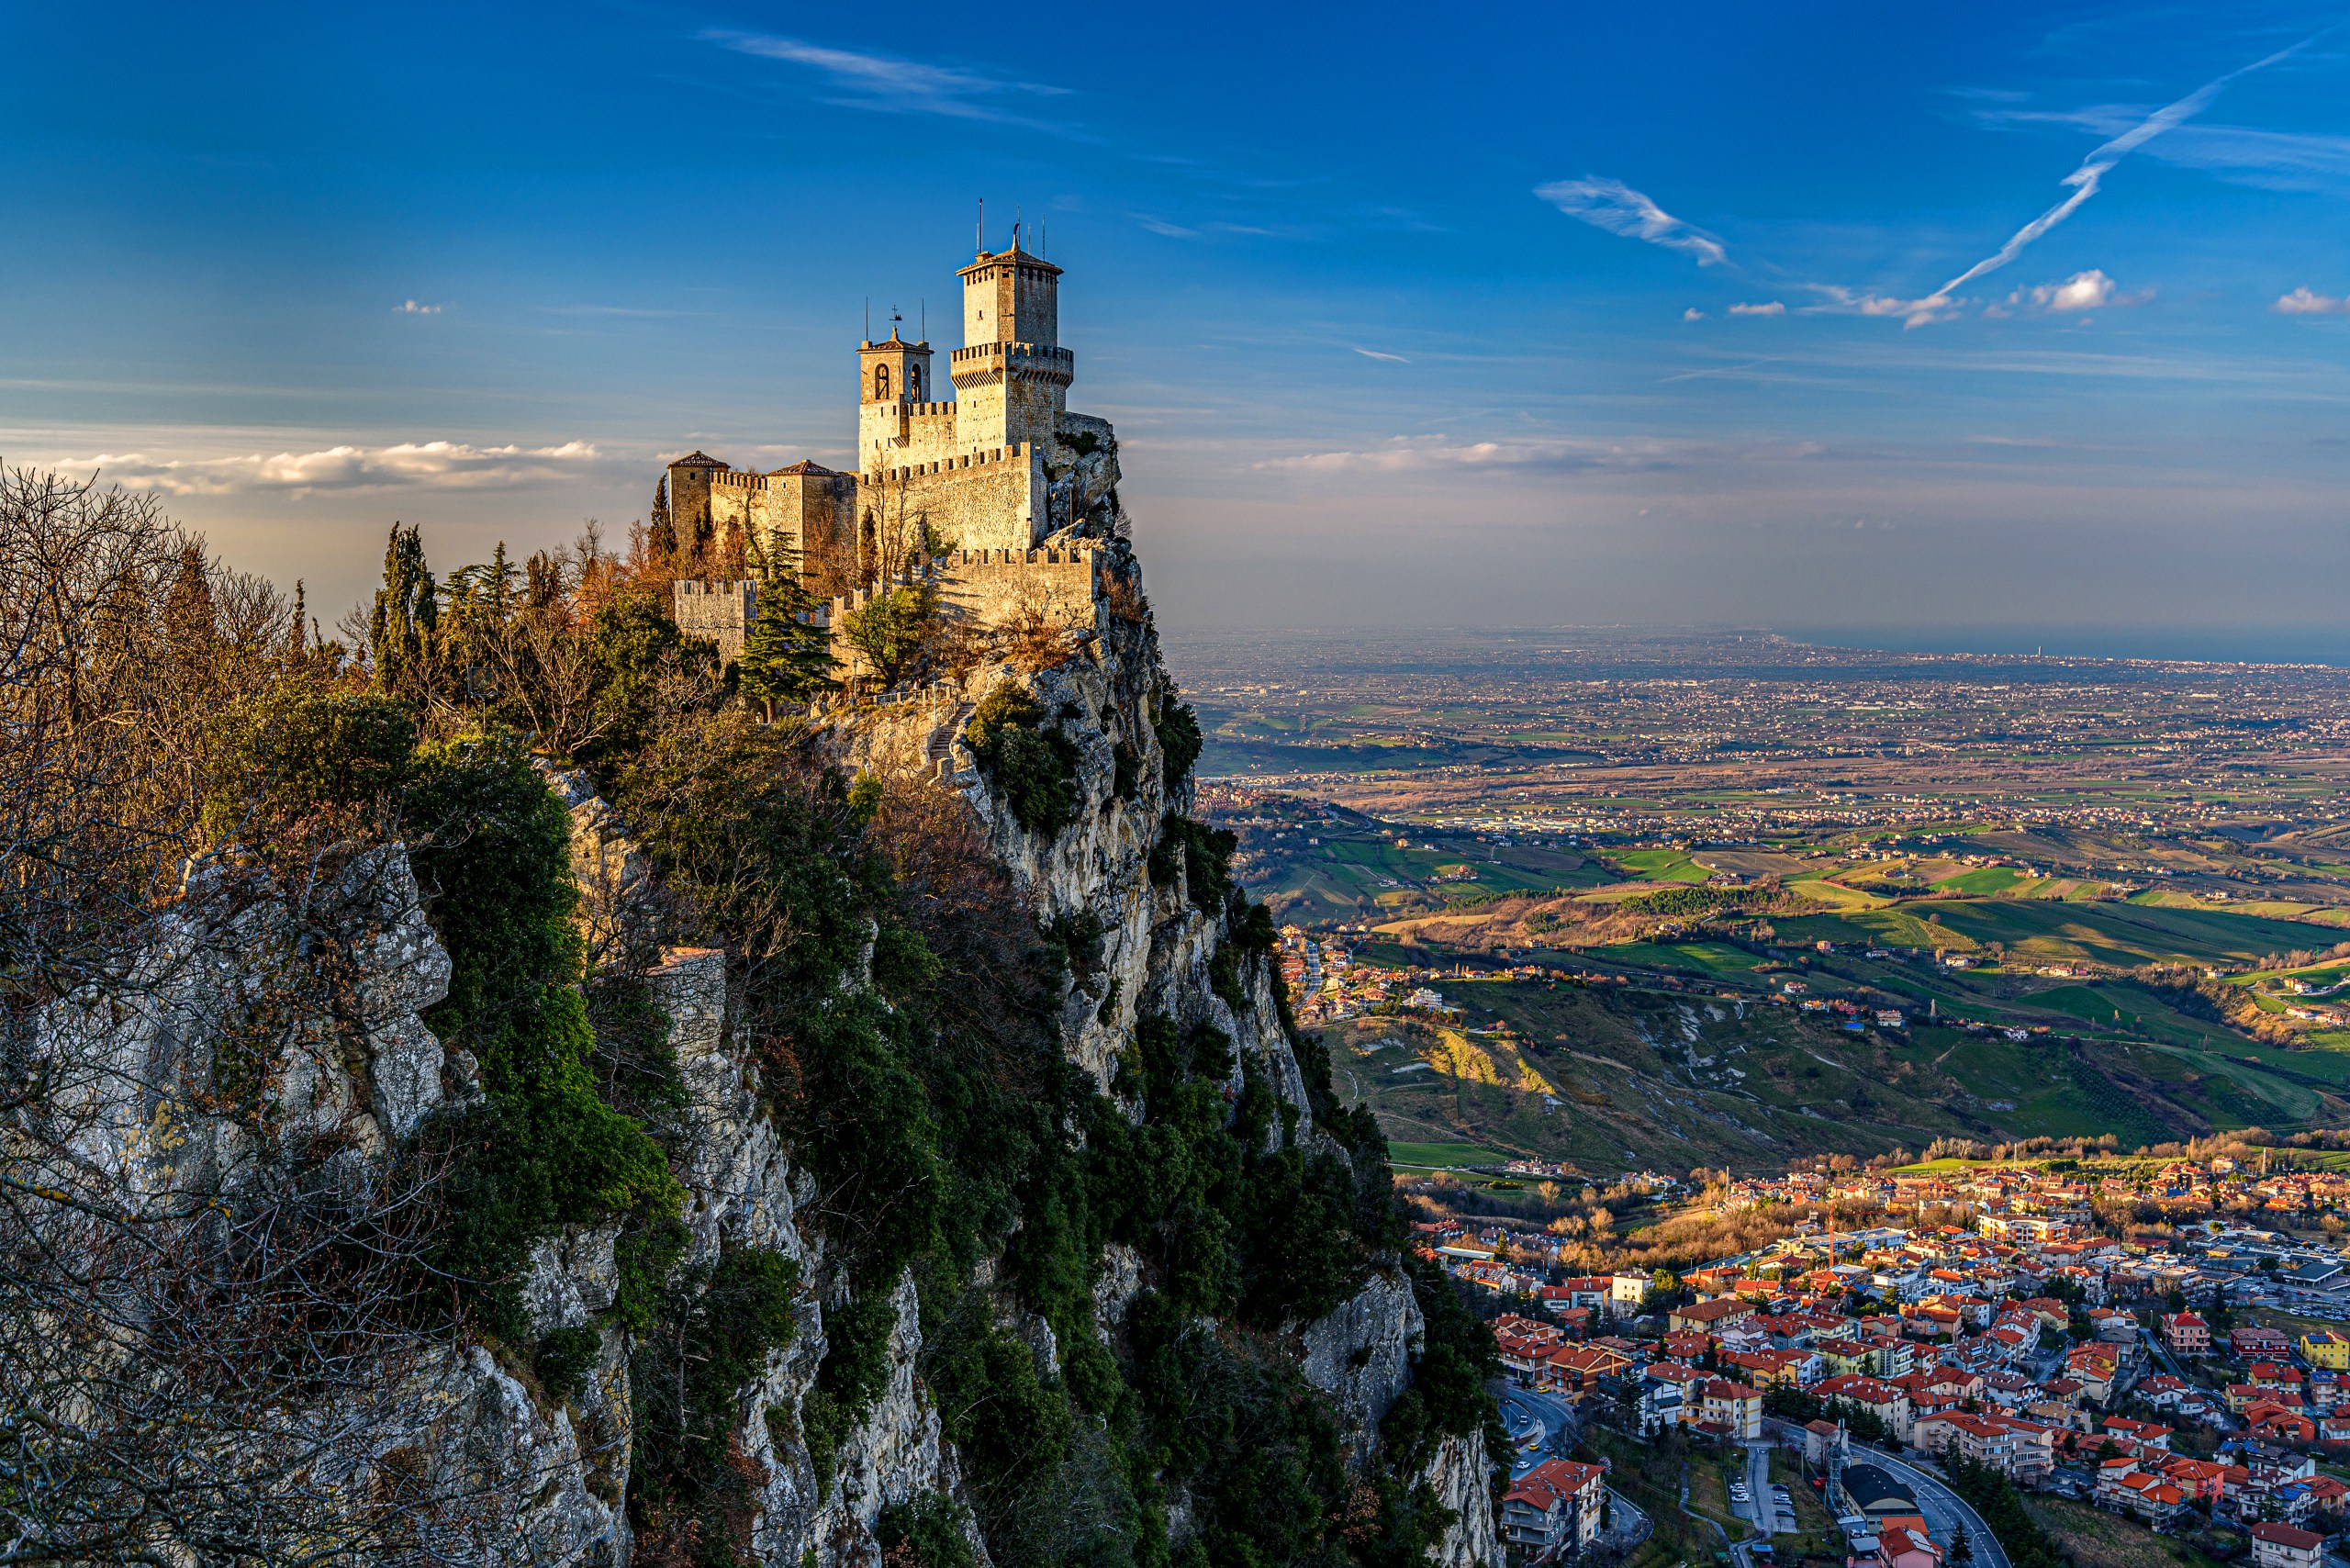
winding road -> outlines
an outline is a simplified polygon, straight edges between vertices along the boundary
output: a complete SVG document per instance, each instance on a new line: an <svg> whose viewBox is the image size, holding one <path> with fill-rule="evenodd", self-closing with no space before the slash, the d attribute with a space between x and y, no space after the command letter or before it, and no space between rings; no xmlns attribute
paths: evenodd
<svg viewBox="0 0 2350 1568"><path fill-rule="evenodd" d="M1953 1538L1956 1526L1964 1524L1976 1568L2010 1568L2002 1548L1978 1514L1939 1479L1911 1464L1858 1442L1851 1445L1855 1462L1875 1464L1913 1490L1927 1521L1930 1536L1946 1549Z"/></svg>

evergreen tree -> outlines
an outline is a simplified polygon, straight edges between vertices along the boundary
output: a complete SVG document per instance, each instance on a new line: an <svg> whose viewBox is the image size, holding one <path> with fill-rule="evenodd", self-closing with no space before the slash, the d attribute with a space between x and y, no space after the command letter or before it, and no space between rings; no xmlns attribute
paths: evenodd
<svg viewBox="0 0 2350 1568"><path fill-rule="evenodd" d="M420 682L426 677L439 615L437 586L426 566L417 528L393 524L386 556L383 586L377 592L370 620L369 641L380 689L397 691Z"/></svg>
<svg viewBox="0 0 2350 1568"><path fill-rule="evenodd" d="M1968 1568L1973 1561L1973 1549L1964 1525L1961 1523L1957 1526L1949 1548L1948 1560L1951 1568Z"/></svg>
<svg viewBox="0 0 2350 1568"><path fill-rule="evenodd" d="M829 628L814 624L813 616L823 606L805 585L799 569L798 552L778 537L761 546L755 529L745 535L758 583L756 614L737 663L744 690L766 702L771 719L778 703L802 704L834 685Z"/></svg>
<svg viewBox="0 0 2350 1568"><path fill-rule="evenodd" d="M657 561L673 561L677 553L677 540L669 507L666 475L657 484L649 515L647 533L648 553Z"/></svg>

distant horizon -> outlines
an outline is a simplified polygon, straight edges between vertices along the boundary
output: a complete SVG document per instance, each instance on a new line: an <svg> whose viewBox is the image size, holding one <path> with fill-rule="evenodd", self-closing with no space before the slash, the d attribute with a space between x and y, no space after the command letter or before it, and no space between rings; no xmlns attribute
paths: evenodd
<svg viewBox="0 0 2350 1568"><path fill-rule="evenodd" d="M2350 669L2350 627L2261 629L1964 628L1891 629L1649 624L1470 625L1393 626L1376 629L1313 626L1201 629L1161 624L1160 636L1171 649L1226 648L1284 641L1439 646L1445 640L1506 641L1556 636L1733 638L1774 636L1793 644L1849 651L1924 655L1965 655L1996 660L2059 659L2231 666L2295 666Z"/></svg>

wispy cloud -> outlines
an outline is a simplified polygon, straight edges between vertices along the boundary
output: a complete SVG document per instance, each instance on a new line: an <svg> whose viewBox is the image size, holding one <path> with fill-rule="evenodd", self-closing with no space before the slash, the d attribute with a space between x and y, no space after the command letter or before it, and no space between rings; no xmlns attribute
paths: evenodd
<svg viewBox="0 0 2350 1568"><path fill-rule="evenodd" d="M1683 314L1683 320L1693 322L1707 319L1707 312L1694 307L1685 308Z"/></svg>
<svg viewBox="0 0 2350 1568"><path fill-rule="evenodd" d="M1151 215L1139 214L1134 216L1134 221L1148 232L1169 238L1197 238L1201 230L1176 224Z"/></svg>
<svg viewBox="0 0 2350 1568"><path fill-rule="evenodd" d="M1352 351L1365 357L1379 361L1401 364L1412 363L1405 357L1398 354L1371 350L1357 346Z"/></svg>
<svg viewBox="0 0 2350 1568"><path fill-rule="evenodd" d="M1066 96L1069 89L1022 81L969 67L938 65L889 55L824 46L784 36L713 28L699 33L700 39L738 53L800 65L819 73L840 95L828 102L880 112L931 115L1025 125L1036 129L1057 129L1021 114L1013 106L1029 99Z"/></svg>
<svg viewBox="0 0 2350 1568"><path fill-rule="evenodd" d="M443 312L444 307L439 304L421 304L411 297L394 308L395 313L412 315L436 315Z"/></svg>
<svg viewBox="0 0 2350 1568"><path fill-rule="evenodd" d="M490 488L522 484L571 472L599 455L593 443L575 441L549 447L479 447L443 440L375 447L341 445L304 453L257 454L208 458L175 458L132 452L60 460L56 465L72 473L95 471L106 479L174 495L219 495L255 490L293 491L422 488Z"/></svg>
<svg viewBox="0 0 2350 1568"><path fill-rule="evenodd" d="M1804 284L1804 287L1822 297L1818 303L1799 308L1798 314L1855 314L1866 317L1908 316L1919 309L1925 301L1902 298L1897 296L1874 294L1837 285Z"/></svg>
<svg viewBox="0 0 2350 1568"><path fill-rule="evenodd" d="M1451 437L1398 437L1369 448L1305 454L1255 464L1259 469L1399 474L1521 469L1641 472L1676 468L1701 458L1731 455L1760 457L1809 457L1822 451L1816 443L1801 442L1760 448L1730 447L1721 443L1665 439L1554 437L1464 442Z"/></svg>
<svg viewBox="0 0 2350 1568"><path fill-rule="evenodd" d="M1600 176L1542 185L1533 194L1569 216L1606 231L1652 243L1694 256L1701 266L1726 262L1727 252L1719 240L1662 210L1650 196L1617 180Z"/></svg>
<svg viewBox="0 0 2350 1568"><path fill-rule="evenodd" d="M1785 303L1776 300L1758 303L1733 303L1727 308L1731 316L1759 317L1774 317L1783 316L1787 312Z"/></svg>
<svg viewBox="0 0 2350 1568"><path fill-rule="evenodd" d="M2146 148L2147 155L2177 166L2198 169L2240 184L2271 189L2309 190L2350 184L2350 136L2330 133L2272 130L2228 125L2180 124ZM2148 112L2140 106L2100 105L2068 110L2039 110L1985 106L1975 113L1986 124L2040 124L2069 126L2110 138L2124 132Z"/></svg>
<svg viewBox="0 0 2350 1568"><path fill-rule="evenodd" d="M2350 314L2350 297L2329 297L2319 294L2306 286L2300 286L2279 297L2271 308L2277 313L2290 315Z"/></svg>
<svg viewBox="0 0 2350 1568"><path fill-rule="evenodd" d="M2307 46L2307 39L2221 75L2188 95L2146 115L2093 150L2062 183L2071 193L2020 228L1996 252L1971 266L1915 305L1905 317L1905 327L1913 328L1946 319L1956 313L1955 292L1977 278L2009 264L2028 246L2067 218L2098 191L2103 178L2133 151L2201 113L2227 85L2244 75L2284 60Z"/></svg>

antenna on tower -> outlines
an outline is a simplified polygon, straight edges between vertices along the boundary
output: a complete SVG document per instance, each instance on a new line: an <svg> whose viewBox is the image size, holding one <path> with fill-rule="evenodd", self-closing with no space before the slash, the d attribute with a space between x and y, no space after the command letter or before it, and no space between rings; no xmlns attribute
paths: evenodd
<svg viewBox="0 0 2350 1568"><path fill-rule="evenodd" d="M985 254L984 228L984 198L979 198L978 206L979 216L975 240L975 249L977 253Z"/></svg>
<svg viewBox="0 0 2350 1568"><path fill-rule="evenodd" d="M926 324L926 297L921 300L919 307L920 316L920 341L926 343L927 340Z"/></svg>
<svg viewBox="0 0 2350 1568"><path fill-rule="evenodd" d="M864 303L864 339L868 344L871 341L870 297L867 297Z"/></svg>
<svg viewBox="0 0 2350 1568"><path fill-rule="evenodd" d="M1021 207L1015 203L1015 221L1013 232L1013 248L1016 252L1021 247L1022 222L1021 220Z"/></svg>

